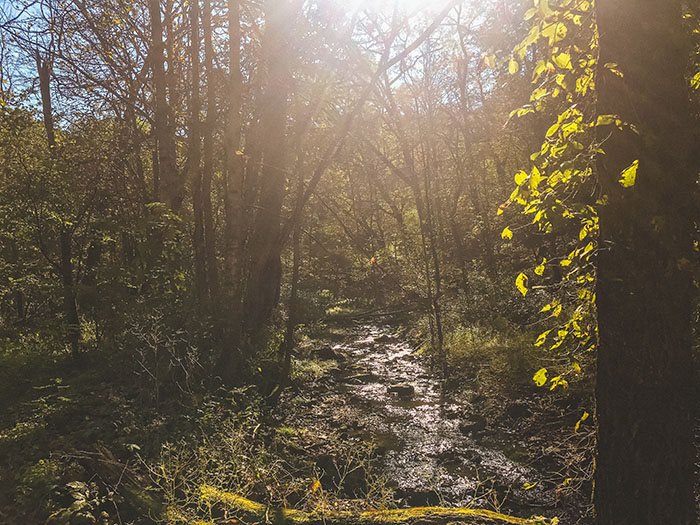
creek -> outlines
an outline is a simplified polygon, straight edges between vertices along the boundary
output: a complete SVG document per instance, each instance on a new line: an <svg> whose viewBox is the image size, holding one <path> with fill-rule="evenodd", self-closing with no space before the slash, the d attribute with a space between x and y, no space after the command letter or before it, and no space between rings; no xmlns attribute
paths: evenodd
<svg viewBox="0 0 700 525"><path fill-rule="evenodd" d="M409 342L394 333L390 326L358 325L350 329L343 341L329 342L319 354L339 363L327 392L312 404L310 417L325 422L344 436L375 442L381 467L394 486L396 495L410 506L428 505L501 507L505 510L529 511L533 514L551 504L551 491L546 491L538 481L543 475L527 465L527 461L526 444L521 442L516 432L500 426L493 429L483 416L478 415L478 399L470 404L459 403L443 391L443 381L431 372L426 361Z"/></svg>

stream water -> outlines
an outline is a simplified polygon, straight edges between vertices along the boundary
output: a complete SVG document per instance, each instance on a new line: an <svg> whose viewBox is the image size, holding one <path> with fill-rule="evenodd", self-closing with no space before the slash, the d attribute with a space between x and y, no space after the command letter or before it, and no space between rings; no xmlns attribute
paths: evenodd
<svg viewBox="0 0 700 525"><path fill-rule="evenodd" d="M333 419L344 432L379 443L382 468L396 486L396 492L410 505L442 504L450 506L483 505L499 505L505 499L504 509L536 510L547 506L550 492L537 483L541 474L509 457L504 452L518 446L518 436L482 427L486 421L477 419L474 432L465 427L470 419L464 405L456 403L443 394L441 381L431 374L426 363L411 345L394 335L390 327L367 325L351 329L352 338L330 345L340 364L336 376L334 406L342 405L342 412L325 403L315 405L316 417ZM415 390L412 396L399 396L389 390L396 385ZM355 414L356 421L348 423L348 414Z"/></svg>

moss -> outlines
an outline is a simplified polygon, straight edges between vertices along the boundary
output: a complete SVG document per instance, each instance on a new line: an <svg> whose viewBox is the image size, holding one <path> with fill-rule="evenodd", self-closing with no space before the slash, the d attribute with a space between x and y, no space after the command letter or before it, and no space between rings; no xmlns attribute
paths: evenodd
<svg viewBox="0 0 700 525"><path fill-rule="evenodd" d="M376 524L381 525L412 523L419 521L432 520L438 523L458 520L463 522L523 525L535 525L535 520L515 517L484 509L429 507L418 507L367 512L327 511L323 509L313 512L285 509L272 510L261 504L238 495L223 491L208 485L202 485L200 495L201 501L210 504L222 504L250 516L274 516L275 523L286 524L310 525L318 523L352 525Z"/></svg>

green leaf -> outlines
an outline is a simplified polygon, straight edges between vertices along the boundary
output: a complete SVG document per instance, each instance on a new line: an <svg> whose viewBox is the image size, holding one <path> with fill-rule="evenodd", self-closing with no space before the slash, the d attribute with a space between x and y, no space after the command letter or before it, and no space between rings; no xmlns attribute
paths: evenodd
<svg viewBox="0 0 700 525"><path fill-rule="evenodd" d="M634 162L621 173L621 177L619 182L623 187L628 188L634 186L636 181L636 176L639 163L639 160L635 160Z"/></svg>
<svg viewBox="0 0 700 525"><path fill-rule="evenodd" d="M516 287L524 297L527 294L528 290L527 286L528 278L524 273L520 273L516 279Z"/></svg>
<svg viewBox="0 0 700 525"><path fill-rule="evenodd" d="M542 368L536 372L533 377L533 381L537 384L538 387L542 387L547 381L547 375L546 377L547 370L546 368Z"/></svg>

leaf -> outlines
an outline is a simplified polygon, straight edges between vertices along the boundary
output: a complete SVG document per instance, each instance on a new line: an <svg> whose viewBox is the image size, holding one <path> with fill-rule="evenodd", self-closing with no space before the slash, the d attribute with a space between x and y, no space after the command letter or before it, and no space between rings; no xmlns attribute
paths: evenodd
<svg viewBox="0 0 700 525"><path fill-rule="evenodd" d="M576 423L574 431L577 432L579 429L581 424L589 417L589 413L586 411L585 410L582 416L578 422Z"/></svg>
<svg viewBox="0 0 700 525"><path fill-rule="evenodd" d="M523 488L526 490L529 490L535 487L538 483L538 482L533 483L529 483L527 482L523 484Z"/></svg>
<svg viewBox="0 0 700 525"><path fill-rule="evenodd" d="M515 59L511 58L509 62L508 69L509 73L512 75L516 74L519 70L519 65L517 61Z"/></svg>
<svg viewBox="0 0 700 525"><path fill-rule="evenodd" d="M238 156L243 156L244 154L244 152L240 150L236 150L235 153Z"/></svg>
<svg viewBox="0 0 700 525"><path fill-rule="evenodd" d="M513 234L512 230L508 227L506 227L502 232L501 236L503 240L504 239L511 239L513 238Z"/></svg>
<svg viewBox="0 0 700 525"><path fill-rule="evenodd" d="M516 287L524 297L527 294L528 290L527 286L528 278L525 274L521 272L516 279Z"/></svg>
<svg viewBox="0 0 700 525"><path fill-rule="evenodd" d="M518 186L522 185L525 180L527 179L528 175L527 173L521 170L517 172L514 178L515 178L515 182Z"/></svg>
<svg viewBox="0 0 700 525"><path fill-rule="evenodd" d="M572 69L571 56L567 53L561 53L553 58L554 63L561 69Z"/></svg>
<svg viewBox="0 0 700 525"><path fill-rule="evenodd" d="M539 276L542 276L545 270L545 265L548 259L544 258L541 264L537 266L534 270L535 274Z"/></svg>
<svg viewBox="0 0 700 525"><path fill-rule="evenodd" d="M547 370L546 368L542 368L536 372L533 377L533 381L537 384L538 387L542 387L547 381L547 375L546 377Z"/></svg>
<svg viewBox="0 0 700 525"><path fill-rule="evenodd" d="M321 482L317 479L316 479L312 482L311 487L311 489L312 493L316 493L322 487Z"/></svg>
<svg viewBox="0 0 700 525"><path fill-rule="evenodd" d="M621 173L621 177L619 182L623 187L628 188L634 186L636 181L636 176L639 163L639 160L635 160L634 162Z"/></svg>
<svg viewBox="0 0 700 525"><path fill-rule="evenodd" d="M539 347L543 345L545 342L551 330L547 330L539 335L535 343L534 344L535 347Z"/></svg>

